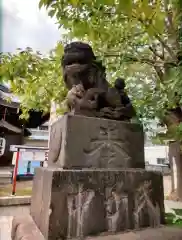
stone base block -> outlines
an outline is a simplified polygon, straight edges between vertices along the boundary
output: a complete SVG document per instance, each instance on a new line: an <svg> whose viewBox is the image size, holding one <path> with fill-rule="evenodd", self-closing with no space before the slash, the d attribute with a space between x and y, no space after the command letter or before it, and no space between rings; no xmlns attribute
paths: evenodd
<svg viewBox="0 0 182 240"><path fill-rule="evenodd" d="M49 153L48 162L49 166L56 165L65 169L72 168L81 168L85 167L94 168L145 168L144 157L144 137L143 130L140 125L127 122L123 122L111 120L88 117L80 116L74 116L66 115L54 122L51 128L49 146Z"/></svg>
<svg viewBox="0 0 182 240"><path fill-rule="evenodd" d="M126 170L66 170L50 168L38 168L34 177L33 194L31 204L31 214L36 224L46 239L51 240L80 237L98 234L102 232L118 232L130 229L137 229L151 226L156 227L164 223L164 205L162 176L158 173L150 172L143 170L134 170L130 169Z"/></svg>
<svg viewBox="0 0 182 240"><path fill-rule="evenodd" d="M99 236L89 237L82 238L82 239L89 240L155 240L181 240L182 238L182 229L175 227L168 227L163 226L153 229L147 229L136 231L131 231L126 233L122 233L114 234L105 233ZM12 240L45 240L45 239L40 232L37 227L33 220L32 220L30 216L22 218L15 217L13 220L12 236ZM72 238L72 240L80 240L80 238ZM26 222L27 228L21 226L25 226L25 222ZM57 240L57 238L54 239Z"/></svg>
<svg viewBox="0 0 182 240"><path fill-rule="evenodd" d="M121 234L107 235L107 232L104 236L90 237L84 239L86 240L181 240L182 238L182 229L175 227L169 227L161 226L161 227L154 229L145 229L138 231L133 231L126 233Z"/></svg>

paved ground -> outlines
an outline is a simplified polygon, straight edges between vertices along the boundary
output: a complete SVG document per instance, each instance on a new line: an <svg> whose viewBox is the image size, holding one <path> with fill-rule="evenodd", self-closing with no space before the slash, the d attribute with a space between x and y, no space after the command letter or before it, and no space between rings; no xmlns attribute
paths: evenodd
<svg viewBox="0 0 182 240"><path fill-rule="evenodd" d="M172 209L182 209L182 202L175 201L165 200L165 206L167 206Z"/></svg>
<svg viewBox="0 0 182 240"><path fill-rule="evenodd" d="M175 211L172 209L182 209L182 202L173 201L167 200L165 200L165 212L167 213L171 213L175 214Z"/></svg>
<svg viewBox="0 0 182 240"><path fill-rule="evenodd" d="M18 215L25 215L29 213L29 207L25 206L23 207L1 207L0 210L0 240L11 240L11 225L13 216Z"/></svg>
<svg viewBox="0 0 182 240"><path fill-rule="evenodd" d="M11 240L11 226L12 218L14 217L10 216L1 216L0 219L0 240Z"/></svg>
<svg viewBox="0 0 182 240"><path fill-rule="evenodd" d="M163 179L164 193L165 196L167 196L171 193L172 189L171 184L171 176L164 176Z"/></svg>

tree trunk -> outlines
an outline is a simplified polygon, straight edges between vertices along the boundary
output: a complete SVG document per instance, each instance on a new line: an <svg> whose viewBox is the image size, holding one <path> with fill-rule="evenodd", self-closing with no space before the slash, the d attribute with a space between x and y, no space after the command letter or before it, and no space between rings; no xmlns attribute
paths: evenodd
<svg viewBox="0 0 182 240"><path fill-rule="evenodd" d="M170 142L169 145L169 159L171 167L172 173L172 189L173 191L176 190L177 196L178 199L179 197L179 200L182 200L182 154L180 148L180 142L176 142L178 141L174 142Z"/></svg>

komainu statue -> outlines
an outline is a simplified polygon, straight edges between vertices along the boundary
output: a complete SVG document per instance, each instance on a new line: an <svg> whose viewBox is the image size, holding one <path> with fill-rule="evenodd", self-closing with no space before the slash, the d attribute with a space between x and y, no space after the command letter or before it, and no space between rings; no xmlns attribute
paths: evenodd
<svg viewBox="0 0 182 240"><path fill-rule="evenodd" d="M105 68L101 62L97 61L92 49L88 44L80 42L72 42L65 47L64 51L64 55L62 59L62 64L64 81L69 91L67 95L67 105L70 113L77 115L81 115L93 117L112 119L115 120L128 121L135 116L135 111L132 105L130 100L125 91L125 83L124 79L118 78L115 82L115 86L111 88L106 78Z"/></svg>

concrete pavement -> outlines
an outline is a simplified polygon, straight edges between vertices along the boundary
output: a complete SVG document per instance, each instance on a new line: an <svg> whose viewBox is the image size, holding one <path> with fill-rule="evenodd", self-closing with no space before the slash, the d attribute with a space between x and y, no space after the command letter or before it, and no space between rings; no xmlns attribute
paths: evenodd
<svg viewBox="0 0 182 240"><path fill-rule="evenodd" d="M11 240L11 227L13 216L22 215L28 215L29 213L29 206L25 206L15 207L11 206L13 207L0 207L0 240Z"/></svg>
<svg viewBox="0 0 182 240"><path fill-rule="evenodd" d="M182 202L167 200L163 201L165 202L165 208L167 205L168 208L173 209L182 209Z"/></svg>
<svg viewBox="0 0 182 240"><path fill-rule="evenodd" d="M0 219L0 240L11 240L11 225L13 217L11 216L1 216Z"/></svg>

